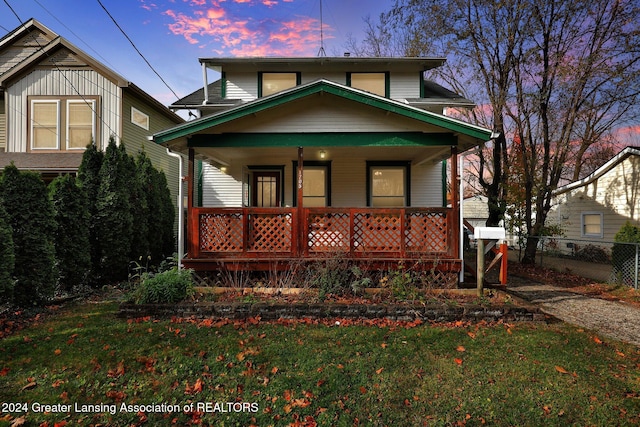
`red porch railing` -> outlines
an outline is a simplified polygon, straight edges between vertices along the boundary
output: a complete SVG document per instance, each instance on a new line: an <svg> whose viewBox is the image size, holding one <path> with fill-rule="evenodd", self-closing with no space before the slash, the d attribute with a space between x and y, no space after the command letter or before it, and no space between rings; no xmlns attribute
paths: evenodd
<svg viewBox="0 0 640 427"><path fill-rule="evenodd" d="M390 209L358 208L192 208L189 224L189 238L188 259L230 259L315 258L331 252L343 252L354 258L380 258L399 259L424 257L457 258L457 241L453 233L456 228L453 219L452 210L448 208L396 208Z"/></svg>

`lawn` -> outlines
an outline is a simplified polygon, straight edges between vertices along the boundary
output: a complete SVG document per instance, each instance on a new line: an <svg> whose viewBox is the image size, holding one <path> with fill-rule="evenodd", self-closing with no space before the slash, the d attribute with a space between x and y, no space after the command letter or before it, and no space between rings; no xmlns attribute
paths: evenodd
<svg viewBox="0 0 640 427"><path fill-rule="evenodd" d="M63 307L26 328L0 340L0 425L122 425L309 426L530 425L640 425L640 350L632 346L603 339L589 332L560 323L477 324L460 322L440 325L335 320L322 323L309 320L265 322L254 319L243 321L117 319L117 303L80 303Z"/></svg>

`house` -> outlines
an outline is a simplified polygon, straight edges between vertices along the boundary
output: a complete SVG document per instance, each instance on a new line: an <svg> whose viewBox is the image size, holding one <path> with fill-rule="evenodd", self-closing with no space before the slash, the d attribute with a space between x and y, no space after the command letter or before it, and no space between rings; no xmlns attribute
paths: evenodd
<svg viewBox="0 0 640 427"><path fill-rule="evenodd" d="M451 281L456 281L461 268L460 241L460 205L458 199L458 179L447 176L447 170L457 171L458 154L492 138L492 131L443 115L445 107L471 107L473 103L425 79L424 72L444 64L444 58L391 58L321 57L313 58L202 58L204 87L170 107L199 108L202 117L154 134L154 141L189 156L187 254L183 260L185 266L205 271L223 267L239 269L269 269L293 259L315 260L338 253L370 267L390 266L402 260L415 268L436 269ZM212 84L208 82L209 69L217 72L221 78ZM453 196L452 208L447 208L447 192Z"/></svg>
<svg viewBox="0 0 640 427"><path fill-rule="evenodd" d="M182 118L138 87L102 64L36 20L30 19L0 39L0 168L13 162L20 169L40 172L47 182L62 173L76 173L86 146L92 142L101 148L105 148L111 136L125 144L128 153L134 155L143 149L156 168L164 171L175 199L178 193L178 160L168 155L166 149L149 142L148 137L154 133L184 122Z"/></svg>
<svg viewBox="0 0 640 427"><path fill-rule="evenodd" d="M549 220L560 225L568 239L577 240L586 240L594 242L613 242L615 235L627 221L640 226L640 147L627 147L591 174L583 179L558 188L553 195L553 207L549 215Z"/></svg>

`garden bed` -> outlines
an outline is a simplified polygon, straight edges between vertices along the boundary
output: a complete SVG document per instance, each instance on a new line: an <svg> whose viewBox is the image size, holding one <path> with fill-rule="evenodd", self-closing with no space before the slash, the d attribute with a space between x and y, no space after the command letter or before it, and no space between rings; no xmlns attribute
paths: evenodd
<svg viewBox="0 0 640 427"><path fill-rule="evenodd" d="M119 316L132 318L149 316L156 317L189 317L223 319L236 319L259 318L265 320L304 318L313 318L317 319L338 318L388 319L402 321L448 322L461 320L478 321L544 321L548 318L537 308L515 301L509 296L499 291L489 290L481 301L475 295L475 290L439 291L425 293L419 301L403 301L395 300L382 290L374 288L365 290L364 295L359 297L343 297L331 295L321 301L317 298L317 291L297 288L257 288L239 289L217 288L198 288L196 292L197 300L173 304L144 304L124 303L120 305ZM214 295L215 301L207 301L207 296Z"/></svg>

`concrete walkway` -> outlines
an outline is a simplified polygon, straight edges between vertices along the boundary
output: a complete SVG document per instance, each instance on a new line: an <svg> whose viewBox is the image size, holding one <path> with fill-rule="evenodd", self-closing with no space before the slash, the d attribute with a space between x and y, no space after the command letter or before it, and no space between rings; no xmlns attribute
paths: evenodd
<svg viewBox="0 0 640 427"><path fill-rule="evenodd" d="M568 323L592 330L604 337L608 337L635 345L640 347L640 308L621 302L613 302L587 296L572 292L570 289L538 283L510 275L506 291L538 306L546 313Z"/></svg>

